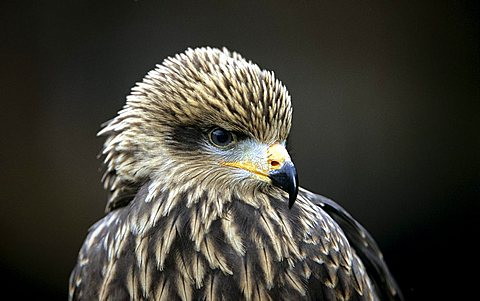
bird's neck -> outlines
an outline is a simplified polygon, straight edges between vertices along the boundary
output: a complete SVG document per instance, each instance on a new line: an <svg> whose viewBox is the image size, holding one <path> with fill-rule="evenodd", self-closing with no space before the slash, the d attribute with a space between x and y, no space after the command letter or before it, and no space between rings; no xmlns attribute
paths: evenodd
<svg viewBox="0 0 480 301"><path fill-rule="evenodd" d="M293 242L302 238L305 232L301 229L300 217L303 211L298 206L288 210L287 200L281 191L271 191L267 194L260 189L256 189L246 195L241 194L238 187L231 187L220 191L213 189L207 189L201 185L188 189L186 187L174 189L158 186L160 183L150 183L141 188L136 199L135 211L129 212L135 216L128 220L137 221L131 225L133 232L139 237L150 236L157 237L157 256L156 260L161 268L172 247L181 240L182 248L192 247L196 252L202 252L208 259L208 252L214 248L227 248L239 256L243 256L247 250L266 249L271 257L278 261L286 260L292 265L295 258L301 258L298 248ZM212 259L211 264L215 263L223 272L228 273L228 268L215 261L220 259Z"/></svg>

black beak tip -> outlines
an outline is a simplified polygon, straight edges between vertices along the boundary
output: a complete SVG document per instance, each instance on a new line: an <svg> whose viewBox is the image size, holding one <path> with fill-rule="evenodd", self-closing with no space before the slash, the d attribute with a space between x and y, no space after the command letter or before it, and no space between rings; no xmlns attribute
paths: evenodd
<svg viewBox="0 0 480 301"><path fill-rule="evenodd" d="M291 190L287 193L289 193L289 208L290 210L293 206L297 198L298 194L298 176L295 169L294 177L294 181L293 179L294 184L292 185Z"/></svg>
<svg viewBox="0 0 480 301"><path fill-rule="evenodd" d="M293 198L290 194L289 200L289 204L288 206L290 210L293 206L296 200L296 198Z"/></svg>

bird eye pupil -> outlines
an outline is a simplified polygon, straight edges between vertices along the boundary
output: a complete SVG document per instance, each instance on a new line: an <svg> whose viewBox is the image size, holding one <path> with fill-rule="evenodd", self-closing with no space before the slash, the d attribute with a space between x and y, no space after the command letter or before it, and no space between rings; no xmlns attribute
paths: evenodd
<svg viewBox="0 0 480 301"><path fill-rule="evenodd" d="M229 145L233 140L232 134L228 131L224 129L220 128L215 128L217 129L212 130L210 134L210 138L213 143L218 146L222 146L223 147Z"/></svg>

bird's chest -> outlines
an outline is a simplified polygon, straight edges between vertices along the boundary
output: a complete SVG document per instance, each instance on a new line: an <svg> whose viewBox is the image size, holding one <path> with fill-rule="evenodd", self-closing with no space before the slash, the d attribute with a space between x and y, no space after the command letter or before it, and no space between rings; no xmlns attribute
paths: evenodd
<svg viewBox="0 0 480 301"><path fill-rule="evenodd" d="M145 232L135 251L137 258L149 257L142 261L149 266L147 270L158 279L157 282L168 284L169 290L176 295L184 294L213 301L218 297L234 300L243 298L266 299L285 290L284 294L294 297L305 295L305 289L300 274L304 268L301 262L303 255L300 246L300 235L296 232L297 228L291 224L292 220L284 217L280 211L270 212L258 210L242 205L229 207L223 214L214 217L202 216L200 208L192 208L188 211L173 213L161 219L155 226ZM148 239L148 243L141 243Z"/></svg>

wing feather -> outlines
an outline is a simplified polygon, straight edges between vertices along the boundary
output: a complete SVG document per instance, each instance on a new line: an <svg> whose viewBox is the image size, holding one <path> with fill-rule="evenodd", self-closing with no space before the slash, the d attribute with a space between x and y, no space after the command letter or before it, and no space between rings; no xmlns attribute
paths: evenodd
<svg viewBox="0 0 480 301"><path fill-rule="evenodd" d="M381 300L388 300L397 301L404 300L400 290L383 259L383 256L378 246L372 237L363 226L359 223L344 209L332 200L322 196L310 192L304 189L300 189L300 193L307 199L323 209L342 229L350 244L362 261L370 278L376 287ZM355 286L356 290L361 289L361 282L358 282Z"/></svg>

